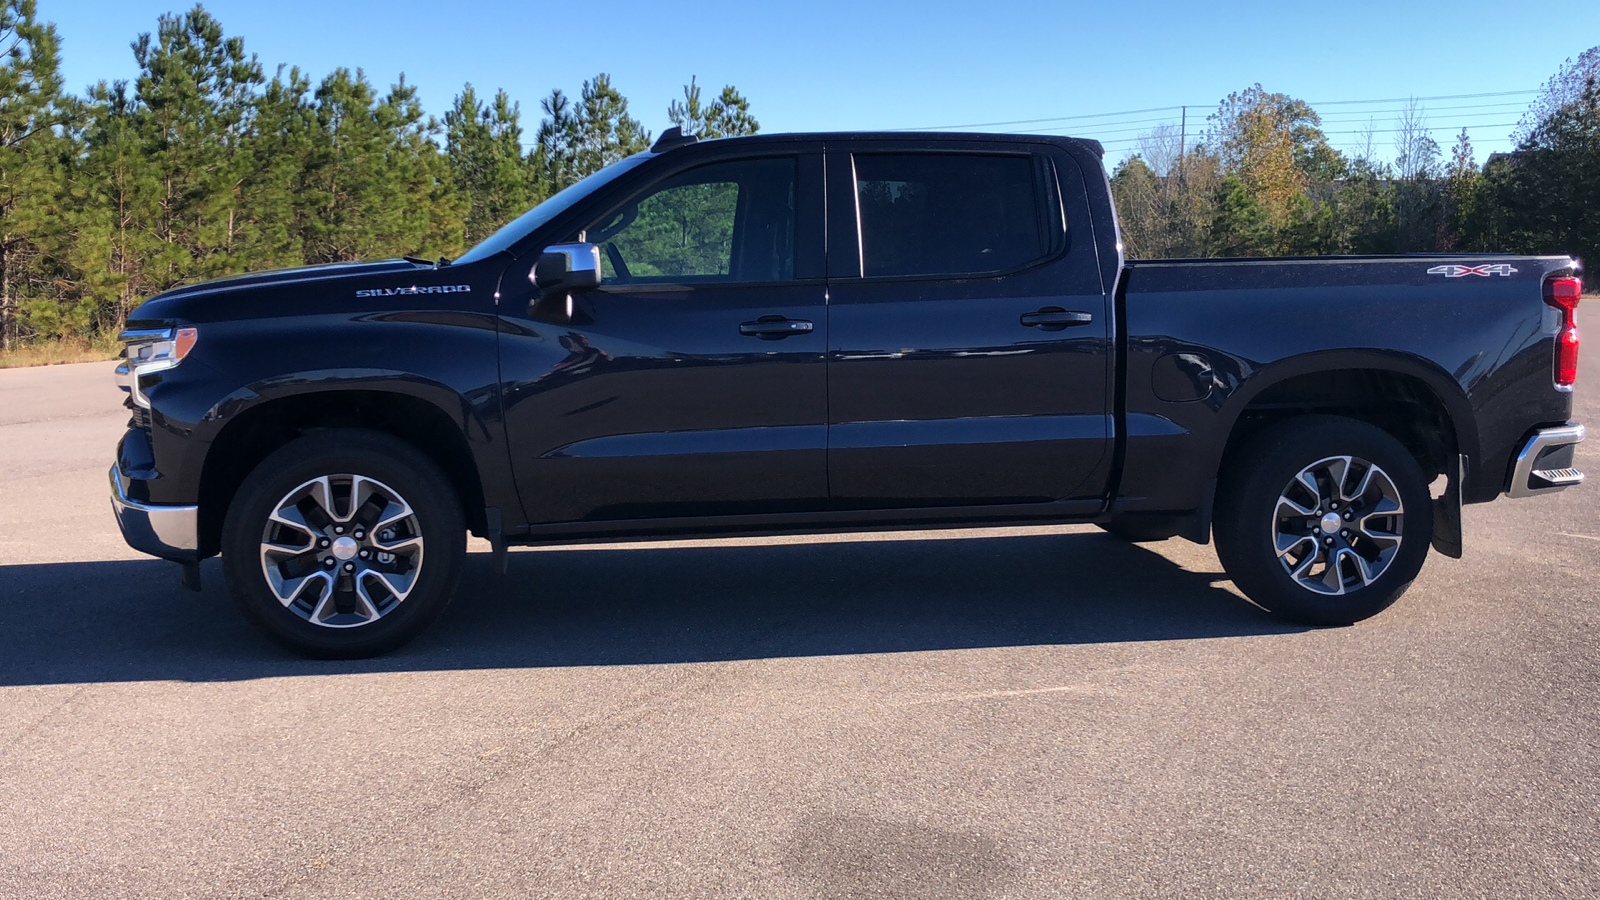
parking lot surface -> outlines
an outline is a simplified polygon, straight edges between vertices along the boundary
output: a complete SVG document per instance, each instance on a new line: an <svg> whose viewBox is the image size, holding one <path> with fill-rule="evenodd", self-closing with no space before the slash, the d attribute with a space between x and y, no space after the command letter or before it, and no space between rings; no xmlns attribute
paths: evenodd
<svg viewBox="0 0 1600 900"><path fill-rule="evenodd" d="M1234 593L1211 549L1178 540L1135 547L1081 526L568 547L513 552L508 577L494 577L480 542L455 604L422 639L383 659L332 664L289 657L251 630L229 604L215 560L205 563L202 593L181 590L176 566L137 555L120 541L108 506L105 471L126 417L106 364L0 371L0 897L767 897L1354 896L1600 896L1600 641L1596 562L1600 560L1598 488L1467 508L1467 559L1432 558L1407 596L1388 613L1349 629L1307 630L1274 621ZM1600 360L1589 352L1579 384L1579 418L1595 426ZM1600 473L1600 443L1581 445L1577 465Z"/></svg>

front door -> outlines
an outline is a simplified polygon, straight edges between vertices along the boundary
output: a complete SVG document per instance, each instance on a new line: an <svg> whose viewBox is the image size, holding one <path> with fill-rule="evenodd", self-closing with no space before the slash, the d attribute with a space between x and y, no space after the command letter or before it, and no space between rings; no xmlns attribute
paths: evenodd
<svg viewBox="0 0 1600 900"><path fill-rule="evenodd" d="M938 152L907 152L904 144L887 141L828 149L830 243L829 248L829 480L835 509L868 509L1056 504L1054 514L1094 510L1107 483L1111 455L1112 311L1108 287L1101 282L1081 173L1070 157L1039 145L947 144Z"/></svg>
<svg viewBox="0 0 1600 900"><path fill-rule="evenodd" d="M576 238L601 249L602 287L575 295L570 320L551 322L532 314L503 319L502 356L506 420L519 492L530 521L537 524L672 516L760 514L816 510L826 506L826 306L821 254L822 194L820 154L790 147L786 153L708 162L661 174L626 200L599 211ZM502 309L526 307L526 300L503 288ZM508 286L528 267L524 260L507 275Z"/></svg>

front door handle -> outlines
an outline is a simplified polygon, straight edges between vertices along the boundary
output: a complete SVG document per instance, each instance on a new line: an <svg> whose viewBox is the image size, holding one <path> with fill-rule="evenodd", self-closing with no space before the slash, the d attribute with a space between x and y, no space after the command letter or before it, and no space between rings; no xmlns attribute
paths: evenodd
<svg viewBox="0 0 1600 900"><path fill-rule="evenodd" d="M1020 323L1025 326L1042 328L1040 330L1055 331L1074 326L1087 324L1093 322L1093 314L1083 311L1070 311L1057 307L1045 307L1035 312L1021 314Z"/></svg>
<svg viewBox="0 0 1600 900"><path fill-rule="evenodd" d="M739 330L742 335L759 337L766 340L774 340L797 334L811 333L814 329L813 322L805 320L793 320L780 316L764 316L755 321L741 323Z"/></svg>

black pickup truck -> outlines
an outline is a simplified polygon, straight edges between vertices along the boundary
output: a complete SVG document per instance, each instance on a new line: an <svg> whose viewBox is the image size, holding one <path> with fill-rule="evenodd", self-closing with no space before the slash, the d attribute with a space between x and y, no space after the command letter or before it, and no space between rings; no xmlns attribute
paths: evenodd
<svg viewBox="0 0 1600 900"><path fill-rule="evenodd" d="M1572 257L1428 256L1125 262L1099 144L1064 137L853 133L761 136L697 142L670 130L656 145L559 193L452 262L409 259L246 275L168 291L136 309L118 376L134 416L110 473L112 501L126 541L139 550L184 564L185 583L198 587L199 560L220 553L228 586L248 617L290 648L316 656L382 653L417 633L445 607L460 577L467 531L487 539L502 566L506 544L766 533L1085 522L1130 540L1211 539L1235 584L1264 608L1306 623L1349 624L1387 608L1416 576L1429 549L1461 556L1461 504L1559 491L1582 481L1571 456L1585 429L1571 420L1581 265Z"/></svg>

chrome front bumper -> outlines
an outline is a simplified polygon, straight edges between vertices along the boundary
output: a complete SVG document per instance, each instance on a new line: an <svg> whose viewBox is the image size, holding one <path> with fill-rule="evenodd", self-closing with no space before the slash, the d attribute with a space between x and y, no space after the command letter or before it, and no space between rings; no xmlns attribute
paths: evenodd
<svg viewBox="0 0 1600 900"><path fill-rule="evenodd" d="M1564 426L1541 429L1530 437L1517 455L1506 494L1513 498L1533 496L1556 492L1583 483L1584 474L1572 466L1573 447L1585 439L1585 427L1581 424L1570 424Z"/></svg>
<svg viewBox="0 0 1600 900"><path fill-rule="evenodd" d="M125 541L136 550L158 557L183 562L192 562L198 558L198 507L144 504L128 499L118 467L114 465L110 468L111 503Z"/></svg>

